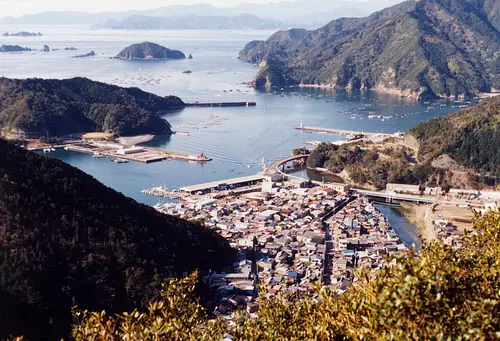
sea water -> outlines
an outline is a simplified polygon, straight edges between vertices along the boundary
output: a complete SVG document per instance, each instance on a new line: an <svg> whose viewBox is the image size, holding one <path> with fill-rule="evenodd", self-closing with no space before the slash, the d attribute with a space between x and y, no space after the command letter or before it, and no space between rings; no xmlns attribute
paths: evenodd
<svg viewBox="0 0 500 341"><path fill-rule="evenodd" d="M41 50L44 44L58 51L44 52L0 53L0 76L15 78L67 78L79 76L127 87L134 87L163 96L175 94L187 102L257 101L257 107L219 108L189 108L165 115L175 131L188 133L189 136L174 135L153 141L149 144L170 150L210 156L214 161L203 164L174 161L145 164L138 163L116 164L105 158L94 158L90 155L66 151L60 151L50 154L88 173L106 185L142 203L154 205L159 199L141 193L142 189L163 185L172 190L188 185L254 174L259 171L263 159L267 163L290 155L292 149L305 146L306 141L332 142L346 139L340 135L304 133L294 128L300 125L388 133L404 132L422 121L441 116L456 110L456 103L449 101L419 102L370 91L334 91L327 89L293 88L289 87L257 90L245 84L253 78L258 71L256 67L237 58L240 50L251 40L266 39L274 32L249 30L237 31L214 31L180 30L156 31L95 29L83 26L56 27L50 26L0 26L0 32L30 31L43 33L42 37L0 37L0 44L18 45ZM193 55L193 59L162 61L124 61L111 58L130 44L151 41ZM71 58L77 54L83 54L94 51L98 56L86 58ZM78 51L64 51L65 47L76 47ZM369 119L374 116L383 116L383 118Z"/></svg>

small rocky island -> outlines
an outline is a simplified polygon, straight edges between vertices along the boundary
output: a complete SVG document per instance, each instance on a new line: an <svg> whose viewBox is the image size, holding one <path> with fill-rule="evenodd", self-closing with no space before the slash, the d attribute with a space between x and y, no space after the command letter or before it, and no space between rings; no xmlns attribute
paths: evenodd
<svg viewBox="0 0 500 341"><path fill-rule="evenodd" d="M131 60L157 60L180 59L184 59L186 58L185 54L180 51L176 50L172 50L160 45L154 43L148 42L144 42L139 44L134 44L128 47L118 54L116 58L120 59Z"/></svg>
<svg viewBox="0 0 500 341"><path fill-rule="evenodd" d="M2 33L2 36L7 37L11 36L12 37L27 37L38 36L42 36L42 34L40 33L36 33L21 31L23 32L12 33L6 32Z"/></svg>
<svg viewBox="0 0 500 341"><path fill-rule="evenodd" d="M93 51L90 52L85 54L81 54L73 56L72 58L84 58L96 56L95 52Z"/></svg>

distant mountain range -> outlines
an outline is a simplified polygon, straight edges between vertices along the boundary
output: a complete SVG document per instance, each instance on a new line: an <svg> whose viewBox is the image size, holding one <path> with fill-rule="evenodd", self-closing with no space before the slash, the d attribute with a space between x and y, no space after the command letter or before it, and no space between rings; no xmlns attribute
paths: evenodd
<svg viewBox="0 0 500 341"><path fill-rule="evenodd" d="M353 89L373 89L416 98L457 96L480 92L500 92L500 3L496 0L410 0L370 15L365 18L344 18L334 21L315 31L300 29L278 32L266 41L251 41L240 54L241 59L261 65L262 69L252 83L257 86L311 85Z"/></svg>
<svg viewBox="0 0 500 341"><path fill-rule="evenodd" d="M298 0L296 1L284 1L276 3L258 4L243 4L227 8L222 8L207 4L168 6L149 10L93 13L72 11L56 12L56 11L25 15L17 18L11 17L0 18L0 25L101 25L110 20L121 22L122 20L129 21L128 17L139 16L165 18L181 17L188 21L190 16L206 17L210 16L219 17L236 17L244 15L252 15L264 19L270 19L283 22L283 26L271 28L276 29L297 26L308 28L317 28L334 19L342 17L361 17L392 4L400 2L401 0L348 1L307 0ZM260 28L258 26L249 28Z"/></svg>
<svg viewBox="0 0 500 341"><path fill-rule="evenodd" d="M262 18L252 15L240 15L232 17L226 16L200 16L196 15L164 17L158 17L133 15L119 21L111 19L106 21L101 27L116 29L148 29L155 30L178 29L282 29L290 27L285 23L279 20L267 19Z"/></svg>

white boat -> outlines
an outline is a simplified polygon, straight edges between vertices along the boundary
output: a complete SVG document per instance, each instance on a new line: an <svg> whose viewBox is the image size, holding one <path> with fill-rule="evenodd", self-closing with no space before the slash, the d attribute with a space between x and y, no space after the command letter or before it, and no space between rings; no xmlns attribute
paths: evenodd
<svg viewBox="0 0 500 341"><path fill-rule="evenodd" d="M51 152L51 148L44 148L43 151L45 153L50 153Z"/></svg>
<svg viewBox="0 0 500 341"><path fill-rule="evenodd" d="M115 159L112 161L118 164L122 164L130 162L127 160L119 159Z"/></svg>

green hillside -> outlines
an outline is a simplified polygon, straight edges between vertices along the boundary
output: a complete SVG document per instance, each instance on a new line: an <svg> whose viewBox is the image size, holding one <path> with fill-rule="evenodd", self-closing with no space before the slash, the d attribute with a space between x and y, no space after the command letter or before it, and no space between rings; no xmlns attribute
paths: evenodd
<svg viewBox="0 0 500 341"><path fill-rule="evenodd" d="M416 138L420 142L418 157L420 162L430 162L445 153L460 164L478 172L483 171L500 175L500 95L485 101L476 108L467 109L450 115L424 122L409 130L408 134Z"/></svg>
<svg viewBox="0 0 500 341"><path fill-rule="evenodd" d="M6 131L22 131L34 136L58 136L73 133L110 131L120 135L157 134L171 134L170 124L161 118L158 113L185 107L183 102L179 98L171 96L163 97L148 93L136 88L124 88L94 81L84 78L77 78L62 80L29 79L23 80L0 78L0 128Z"/></svg>
<svg viewBox="0 0 500 341"><path fill-rule="evenodd" d="M233 253L226 240L204 227L158 213L150 207L142 205L103 185L90 176L60 161L20 149L0 140L0 340L10 335L25 335L30 340L54 340L69 336L72 319L71 307L76 304L79 308L117 312L137 307L155 297L162 284L168 277L179 276L197 270L219 269L232 260Z"/></svg>
<svg viewBox="0 0 500 341"><path fill-rule="evenodd" d="M409 0L400 4L373 14L365 18L344 18L336 20L315 31L293 30L278 32L266 41L255 41L248 44L240 54L241 59L261 65L262 69L254 80L254 86L319 85L355 89L374 89L417 98L466 95L471 93L495 91L500 89L500 7L495 0Z"/></svg>

